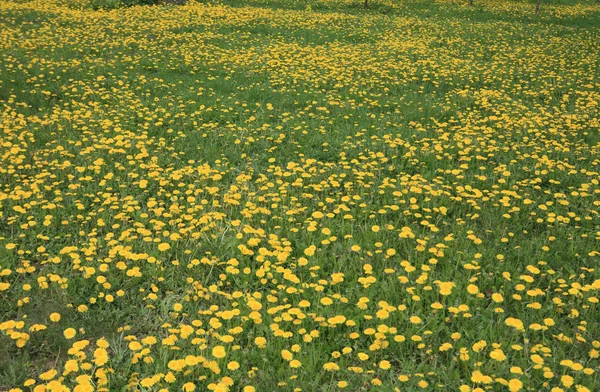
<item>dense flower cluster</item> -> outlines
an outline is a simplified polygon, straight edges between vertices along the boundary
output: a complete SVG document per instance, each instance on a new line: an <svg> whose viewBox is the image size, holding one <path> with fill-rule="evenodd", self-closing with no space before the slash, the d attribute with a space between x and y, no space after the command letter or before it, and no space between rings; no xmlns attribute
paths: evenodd
<svg viewBox="0 0 600 392"><path fill-rule="evenodd" d="M0 389L43 391L182 391L329 390L591 391L599 382L600 131L599 30L585 27L597 6L548 6L533 20L527 4L480 2L482 9L465 9L463 2L402 2L393 14L273 9L190 3L179 7L137 7L106 12L81 8L81 1L36 0L0 2Z"/></svg>

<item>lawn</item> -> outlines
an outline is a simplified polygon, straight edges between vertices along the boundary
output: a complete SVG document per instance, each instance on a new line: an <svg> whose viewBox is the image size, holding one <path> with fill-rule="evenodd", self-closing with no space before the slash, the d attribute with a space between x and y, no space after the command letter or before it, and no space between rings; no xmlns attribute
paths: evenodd
<svg viewBox="0 0 600 392"><path fill-rule="evenodd" d="M18 391L430 391L598 391L600 380L600 7L593 1L542 0L540 14L534 14L535 1L465 0L372 0L368 10L358 0L244 0L106 9L100 0L0 0L0 390Z"/></svg>

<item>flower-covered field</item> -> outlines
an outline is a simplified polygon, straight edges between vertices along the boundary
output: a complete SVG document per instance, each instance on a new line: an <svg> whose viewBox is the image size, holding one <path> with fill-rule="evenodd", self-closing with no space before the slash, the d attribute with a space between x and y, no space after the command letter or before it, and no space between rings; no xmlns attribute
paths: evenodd
<svg viewBox="0 0 600 392"><path fill-rule="evenodd" d="M600 6L593 2L543 1L540 15L533 14L533 3L479 0L470 8L465 1L374 1L367 11L357 1L333 0L300 3L290 0L263 0L95 11L82 0L0 0L0 390L25 391L418 391L600 391Z"/></svg>

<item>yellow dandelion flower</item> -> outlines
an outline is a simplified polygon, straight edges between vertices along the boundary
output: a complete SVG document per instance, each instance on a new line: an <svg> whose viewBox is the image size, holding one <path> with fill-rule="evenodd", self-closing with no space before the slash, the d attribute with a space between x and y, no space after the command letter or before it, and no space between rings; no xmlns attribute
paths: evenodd
<svg viewBox="0 0 600 392"><path fill-rule="evenodd" d="M302 366L302 363L298 360L295 359L289 362L289 366L292 368L298 368Z"/></svg>
<svg viewBox="0 0 600 392"><path fill-rule="evenodd" d="M171 247L169 243L160 243L158 246L158 250L162 252L169 250Z"/></svg>
<svg viewBox="0 0 600 392"><path fill-rule="evenodd" d="M63 331L63 334L66 339L70 339L74 338L76 334L76 330L73 328L68 328Z"/></svg>
<svg viewBox="0 0 600 392"><path fill-rule="evenodd" d="M226 356L226 352L224 347L219 345L220 346L215 346L212 350L212 355L216 358L222 358Z"/></svg>

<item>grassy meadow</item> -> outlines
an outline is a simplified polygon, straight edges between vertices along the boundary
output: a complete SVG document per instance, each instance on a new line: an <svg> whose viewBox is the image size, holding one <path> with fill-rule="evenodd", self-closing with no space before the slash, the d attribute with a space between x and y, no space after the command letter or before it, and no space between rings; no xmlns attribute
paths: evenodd
<svg viewBox="0 0 600 392"><path fill-rule="evenodd" d="M357 0L251 0L115 8L106 0L0 0L0 391L461 391L600 391L600 5L592 1L542 0L540 14L534 15L535 1L465 0L372 0L368 10Z"/></svg>

